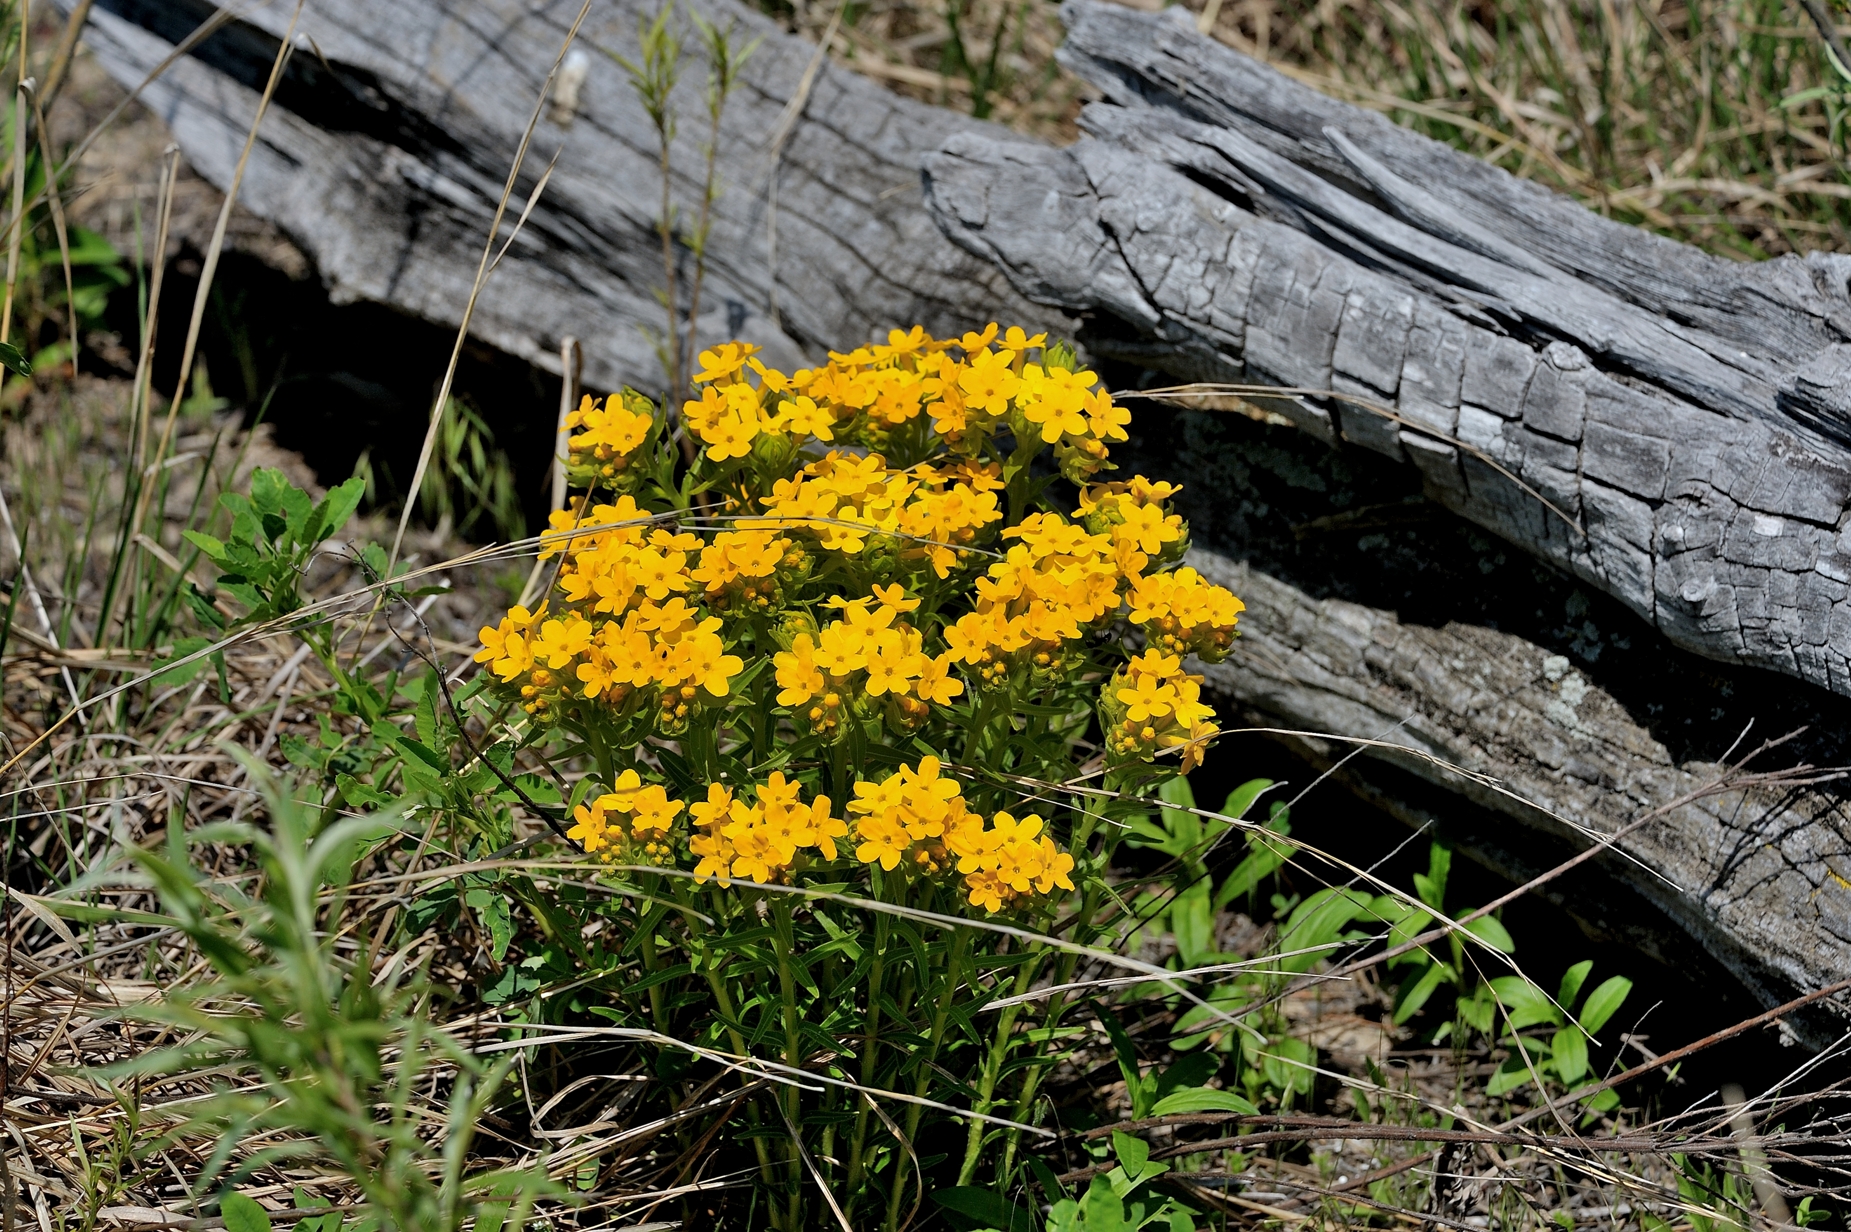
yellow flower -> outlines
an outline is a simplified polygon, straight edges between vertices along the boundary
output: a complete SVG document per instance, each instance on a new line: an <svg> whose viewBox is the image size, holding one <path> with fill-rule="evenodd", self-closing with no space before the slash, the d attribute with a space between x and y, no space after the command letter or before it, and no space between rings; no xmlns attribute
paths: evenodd
<svg viewBox="0 0 1851 1232"><path fill-rule="evenodd" d="M774 655L775 678L781 689L776 698L780 705L795 706L810 700L824 689L826 682L814 659L815 644L809 634L800 634L793 640L791 650Z"/></svg>
<svg viewBox="0 0 1851 1232"><path fill-rule="evenodd" d="M701 351L697 357L700 368L691 378L694 383L701 384L726 380L738 374L750 358L759 352L760 348L750 343L728 342L707 350Z"/></svg>
<svg viewBox="0 0 1851 1232"><path fill-rule="evenodd" d="M920 699L947 706L965 691L964 683L948 673L953 660L950 652L936 658L924 659L917 681L913 684L913 690Z"/></svg>
<svg viewBox="0 0 1851 1232"><path fill-rule="evenodd" d="M980 351L972 356L958 379L960 389L968 407L999 417L1006 413L1010 401L1022 382L1010 366L1016 352L1004 351Z"/></svg>
<svg viewBox="0 0 1851 1232"><path fill-rule="evenodd" d="M856 831L860 841L855 850L856 859L865 864L879 863L884 870L891 871L899 864L912 840L904 827L886 814L877 814L858 823Z"/></svg>

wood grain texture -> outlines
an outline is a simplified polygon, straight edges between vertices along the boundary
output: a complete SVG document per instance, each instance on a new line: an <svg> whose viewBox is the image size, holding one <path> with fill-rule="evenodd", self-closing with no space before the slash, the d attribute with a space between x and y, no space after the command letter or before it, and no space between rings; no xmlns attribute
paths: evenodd
<svg viewBox="0 0 1851 1232"><path fill-rule="evenodd" d="M1666 749L1569 661L1514 635L1457 623L1435 628L1403 624L1391 613L1335 599L1317 599L1248 565L1197 549L1189 563L1246 600L1237 652L1224 663L1202 669L1225 711L1229 702L1276 717L1290 728L1399 743L1467 769L1492 775L1520 800L1484 787L1411 754L1371 749L1364 759L1391 764L1574 850L1714 781L1722 767L1698 762L1675 765ZM1695 965L1681 947L1693 941L1767 1005L1844 977L1851 961L1851 823L1834 803L1814 793L1765 788L1719 794L1678 807L1619 841L1614 852L1596 858L1607 877L1631 890L1672 926L1656 930L1612 901L1570 901L1568 910L1684 969ZM1520 880L1542 869L1481 850L1500 871ZM1797 1029L1819 1046L1843 1028L1823 1020ZM1349 749L1339 741L1311 741L1314 750L1336 759Z"/></svg>
<svg viewBox="0 0 1851 1232"><path fill-rule="evenodd" d="M242 204L277 224L311 257L336 298L374 300L447 325L459 322L506 174L579 0L457 0L454 4L311 0L302 13L297 51L244 179ZM716 209L699 333L708 342L744 336L788 364L914 321L953 332L997 317L1062 328L1064 317L1020 298L996 271L947 242L924 211L919 188L919 160L952 132L1007 137L1007 131L902 98L825 61L776 161L769 143L816 50L731 0L699 0L691 9L736 31L739 44L756 41L719 139L724 191ZM571 122L542 119L502 237L555 153L559 161L548 188L478 304L473 331L490 344L555 371L560 336L583 339L591 388L663 384L652 338L663 330L661 249L654 231L660 192L653 131L613 55L634 56L644 0L597 0L576 44L589 58ZM228 184L292 3L269 0L170 70L145 94L197 170L221 188ZM117 80L133 86L214 8L203 0L98 0L85 41ZM679 85L675 191L683 233L693 226L705 140L705 67L690 48ZM684 297L694 261L685 244L678 248Z"/></svg>
<svg viewBox="0 0 1851 1232"><path fill-rule="evenodd" d="M1108 94L1081 117L1089 136L1064 151L1016 145L977 133L955 133L927 163L927 201L948 233L998 267L1031 299L1094 317L1092 343L1181 373L1349 393L1384 405L1407 423L1336 401L1295 412L1304 427L1417 465L1434 499L1614 595L1681 646L1717 659L1753 664L1851 695L1851 535L1844 534L1851 459L1836 425L1849 422L1851 366L1838 349L1851 334L1850 258L1822 253L1748 266L1723 261L1595 216L1577 205L1309 89L1196 34L1184 21L1088 0L1068 0L1066 61Z"/></svg>

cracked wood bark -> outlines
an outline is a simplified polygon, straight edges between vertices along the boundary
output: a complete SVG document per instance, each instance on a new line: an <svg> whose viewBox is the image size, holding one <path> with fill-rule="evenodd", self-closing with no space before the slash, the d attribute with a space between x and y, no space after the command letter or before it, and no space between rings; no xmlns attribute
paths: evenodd
<svg viewBox="0 0 1851 1232"><path fill-rule="evenodd" d="M927 163L927 202L949 234L1002 268L1030 299L1096 317L1093 347L1192 375L1356 394L1395 410L1407 426L1334 400L1279 404L1308 431L1382 452L1418 467L1433 499L1615 595L1679 645L1713 658L1756 664L1851 696L1851 537L1844 518L1851 491L1851 257L1818 253L1750 266L1727 262L1619 224L1354 107L1326 98L1194 32L1187 22L1086 0L1068 0L1065 62L1108 95L1081 117L1088 138L1058 151L980 133L957 133ZM1485 464L1494 458L1537 496Z"/></svg>
<svg viewBox="0 0 1851 1232"><path fill-rule="evenodd" d="M293 57L243 181L242 204L280 226L312 259L336 299L378 301L445 325L459 322L506 173L578 5L577 0L466 0L456 3L308 0ZM995 269L948 243L921 207L919 159L948 135L1002 130L904 98L829 62L818 66L804 106L774 160L770 146L816 49L729 0L697 0L688 7L758 45L746 62L718 141L723 193L716 205L698 336L708 342L743 336L787 364L914 321L951 333L999 317L1070 329L1063 316L1018 297ZM563 335L583 340L590 387L658 389L664 383L653 340L664 331L655 136L614 55L635 56L638 21L657 7L652 0L597 0L578 38L583 74L571 115L552 105L540 123L502 238L555 151L559 161L548 187L479 303L471 330L484 341L554 372ZM293 2L266 0L171 69L144 94L199 172L221 188L228 184ZM85 41L116 79L132 87L215 9L209 0L97 0ZM683 241L697 216L706 133L705 68L690 48L676 93L675 192ZM685 241L677 246L684 303L694 260Z"/></svg>
<svg viewBox="0 0 1851 1232"><path fill-rule="evenodd" d="M1369 755L1558 841L1560 850L1584 849L1589 840L1549 813L1610 836L1639 816L1713 782L1721 767L1696 761L1680 765L1617 703L1565 659L1511 634L1454 623L1438 629L1402 624L1392 613L1334 599L1319 600L1242 562L1197 549L1189 563L1246 600L1239 650L1224 663L1202 669L1215 693L1301 730L1389 740L1495 777L1534 808L1407 754L1376 751ZM1835 803L1816 794L1764 788L1719 794L1673 809L1595 858L1605 876L1636 893L1650 910L1629 912L1616 896L1587 892L1562 904L1600 931L1621 937L1675 967L1692 967L1678 929L1768 1005L1843 977L1851 967L1851 830ZM1552 865L1495 838L1475 844L1480 858L1518 882ZM1843 1028L1825 1019L1794 1024L1801 1036L1821 1047ZM1348 750L1341 742L1301 741L1314 758L1335 759Z"/></svg>

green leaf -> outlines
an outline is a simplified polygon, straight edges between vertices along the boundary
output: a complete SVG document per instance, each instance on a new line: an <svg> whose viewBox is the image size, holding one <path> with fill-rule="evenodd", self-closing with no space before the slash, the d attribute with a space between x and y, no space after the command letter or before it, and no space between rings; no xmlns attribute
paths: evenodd
<svg viewBox="0 0 1851 1232"><path fill-rule="evenodd" d="M1261 1069L1267 1083L1282 1093L1310 1093L1315 1076L1311 1068L1316 1062L1316 1051L1307 1041L1286 1037L1271 1041L1261 1055Z"/></svg>
<svg viewBox="0 0 1851 1232"><path fill-rule="evenodd" d="M1095 1176L1079 1204L1078 1212L1079 1218L1068 1226L1088 1232L1129 1232L1132 1226L1126 1218L1123 1203L1119 1195L1103 1176Z"/></svg>
<svg viewBox="0 0 1851 1232"><path fill-rule="evenodd" d="M1351 921L1369 911L1373 900L1371 896L1352 890L1333 888L1311 895L1292 912L1280 937L1278 949L1287 956L1279 959L1278 970L1301 973L1329 954L1322 951L1341 938Z"/></svg>
<svg viewBox="0 0 1851 1232"><path fill-rule="evenodd" d="M1160 808L1160 813L1164 827L1170 837L1170 843L1164 848L1166 854L1189 859L1199 858L1202 835L1201 819L1191 811L1197 806L1188 778L1178 775L1161 784L1158 793L1159 799L1167 804L1177 806Z"/></svg>
<svg viewBox="0 0 1851 1232"><path fill-rule="evenodd" d="M265 1209L252 1199L238 1192L228 1192L221 1198L220 1209L227 1232L271 1232L272 1226L271 1220Z"/></svg>
<svg viewBox="0 0 1851 1232"><path fill-rule="evenodd" d="M1258 1108L1248 1100L1226 1091L1201 1088L1186 1088L1172 1093L1159 1100L1151 1110L1151 1115L1160 1116L1200 1112L1232 1112L1250 1116L1258 1114Z"/></svg>
<svg viewBox="0 0 1851 1232"><path fill-rule="evenodd" d="M1485 1089L1487 1096L1496 1097L1523 1086L1531 1081L1530 1071L1522 1056L1514 1050L1511 1055L1492 1076ZM1532 1047L1531 1063L1540 1062L1541 1058L1534 1054L1540 1050Z"/></svg>
<svg viewBox="0 0 1851 1232"><path fill-rule="evenodd" d="M9 343L0 342L0 364L23 377L29 377L33 370L32 364L19 348Z"/></svg>
<svg viewBox="0 0 1851 1232"><path fill-rule="evenodd" d="M1215 892L1213 906L1217 912L1238 897L1251 893L1286 862L1297 849L1294 845L1281 839L1273 839L1252 831L1246 837L1249 853ZM1290 833L1289 811L1283 804L1274 803L1272 817L1265 824L1265 829L1282 836Z"/></svg>
<svg viewBox="0 0 1851 1232"><path fill-rule="evenodd" d="M1028 1166L1043 1190L1045 1196L1051 1201L1057 1201L1065 1198L1067 1191L1065 1186L1060 1181L1057 1174L1037 1155L1029 1154L1026 1160Z"/></svg>
<svg viewBox="0 0 1851 1232"><path fill-rule="evenodd" d="M1600 1031L1623 1004L1633 987L1632 981L1622 976L1614 976L1605 981L1590 994L1581 1009L1580 1022L1584 1030L1591 1034Z"/></svg>
<svg viewBox="0 0 1851 1232"><path fill-rule="evenodd" d="M1133 1117L1138 1120L1148 1115L1149 1096L1154 1092L1154 1083L1149 1088L1142 1080L1137 1052L1130 1038L1115 1016L1101 1004L1094 1007L1099 1021L1111 1040L1118 1063L1133 1102Z"/></svg>
<svg viewBox="0 0 1851 1232"><path fill-rule="evenodd" d="M183 538L196 547L213 562L222 562L226 552L226 546L221 540L198 531L188 529L182 532Z"/></svg>
<svg viewBox="0 0 1851 1232"><path fill-rule="evenodd" d="M491 954L496 962L503 961L513 934L512 914L508 898L505 893L483 888L467 891L465 901L489 932L491 939Z"/></svg>
<svg viewBox="0 0 1851 1232"><path fill-rule="evenodd" d="M157 687L165 687L181 685L190 681L209 665L210 657L202 657L190 663L160 673L150 682ZM155 666L159 668L167 664L175 663L201 651L213 644L213 639L201 636L181 638L174 643L172 654L156 661Z"/></svg>
<svg viewBox="0 0 1851 1232"><path fill-rule="evenodd" d="M1593 960L1585 960L1569 967L1565 972L1558 988L1557 1001L1564 1007L1572 1007L1576 1002L1586 979L1593 966Z"/></svg>
<svg viewBox="0 0 1851 1232"><path fill-rule="evenodd" d="M1263 793L1275 785L1273 780L1263 779L1253 779L1242 784L1228 794L1220 811L1225 817L1236 820L1243 820L1247 812Z"/></svg>
<svg viewBox="0 0 1851 1232"><path fill-rule="evenodd" d="M1193 968L1201 965L1214 950L1214 918L1208 880L1196 879L1174 899L1170 911L1171 923L1179 955L1185 967Z"/></svg>
<svg viewBox="0 0 1851 1232"><path fill-rule="evenodd" d="M1032 1222L1030 1214L989 1190L971 1186L939 1188L932 1192L932 1200L942 1207L976 1221L985 1227L999 1229L1005 1232L1030 1232Z"/></svg>
<svg viewBox="0 0 1851 1232"><path fill-rule="evenodd" d="M1120 1131L1114 1131L1111 1138L1114 1154L1120 1165L1126 1169L1128 1173L1136 1174L1142 1171L1149 1158L1149 1144L1134 1136Z"/></svg>
<svg viewBox="0 0 1851 1232"><path fill-rule="evenodd" d="M1442 911L1445 891L1450 872L1451 848L1437 841L1430 844L1429 869L1426 874L1415 874L1413 879L1420 899L1436 911Z"/></svg>
<svg viewBox="0 0 1851 1232"><path fill-rule="evenodd" d="M1551 1042L1551 1054L1557 1074L1565 1085L1574 1086L1588 1071L1588 1059L1587 1038L1578 1027L1570 1025L1556 1031Z"/></svg>
<svg viewBox="0 0 1851 1232"><path fill-rule="evenodd" d="M1219 1060L1208 1053L1195 1053L1184 1056L1161 1073L1154 1087L1155 1097L1160 1101L1174 1091L1203 1086L1219 1068Z"/></svg>
<svg viewBox="0 0 1851 1232"><path fill-rule="evenodd" d="M1393 1023L1398 1026L1403 1024L1419 1012L1435 991L1453 975L1448 964L1435 961L1430 963L1417 979L1404 984L1398 992L1392 1018Z"/></svg>
<svg viewBox="0 0 1851 1232"><path fill-rule="evenodd" d="M365 482L360 476L350 478L330 491L317 507L317 543L342 530L364 496Z"/></svg>
<svg viewBox="0 0 1851 1232"><path fill-rule="evenodd" d="M1561 1013L1541 989L1519 976L1506 976L1487 981L1508 1020L1508 1028L1513 1031L1543 1023L1562 1025Z"/></svg>
<svg viewBox="0 0 1851 1232"><path fill-rule="evenodd" d="M1464 929L1492 948L1506 954L1513 953L1515 949L1515 942L1503 924L1493 916L1485 916L1464 925ZM1564 1004L1569 1003L1564 998Z"/></svg>

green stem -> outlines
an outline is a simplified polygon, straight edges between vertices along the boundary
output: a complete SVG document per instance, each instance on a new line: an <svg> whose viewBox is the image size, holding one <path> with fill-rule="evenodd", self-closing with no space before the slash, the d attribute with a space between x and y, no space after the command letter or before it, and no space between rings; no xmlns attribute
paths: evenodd
<svg viewBox="0 0 1851 1232"><path fill-rule="evenodd" d="M1003 1066L1014 1041L1013 1026L1024 1003L1018 1002L1004 1007L998 1020L995 1037L988 1051L978 1088L978 1098L974 1105L974 1111L987 1114L995 1103L993 1096ZM975 1174L986 1130L986 1123L974 1118L969 1121L965 1156L959 1172L958 1186L969 1185ZM1027 991L1046 951L1036 951L1020 966L1013 990L1014 996L1020 996ZM998 1174L997 1180L1003 1183L1008 1175L1004 1172Z"/></svg>
<svg viewBox="0 0 1851 1232"><path fill-rule="evenodd" d="M947 960L944 983L933 1020L924 1057L920 1059L914 1093L917 1098L924 1098L929 1088L934 1066L942 1043L951 1006L962 977L962 970L970 942L969 930L954 927L954 934ZM906 1185L906 1170L896 1165L885 1224L886 1232L895 1232ZM908 1109L904 1133L907 1143L915 1141L923 1107L920 1103L910 1103Z"/></svg>
<svg viewBox="0 0 1851 1232"><path fill-rule="evenodd" d="M1084 880L1086 887L1072 930L1072 936L1082 944L1088 943L1094 933L1093 918L1098 909L1100 880L1095 876ZM1027 1124L1040 1080L1053 1061L1044 1050L1041 1064L1030 1066L1024 1076L1023 1085L1010 1119ZM1003 1156L998 1176L1010 1176L1020 1144L1020 1130L1005 1130ZM1080 955L1068 950L1056 963L1055 985L1071 983ZM1065 993L1057 993L1050 1000L1043 1029L1051 1033L1056 1028L1068 1004ZM1081 848L1090 834L1094 819L1089 816L1084 819L1076 833L1074 847Z"/></svg>
<svg viewBox="0 0 1851 1232"><path fill-rule="evenodd" d="M861 1057L860 1080L864 1087L875 1087L880 1017L880 996L888 937L888 918L885 913L877 913L874 920L875 930L873 955L869 976L867 1007ZM867 1098L861 1097L858 1104L847 1175L846 1193L853 1195L858 1192L864 1169L864 1154L870 1111ZM879 870L876 865L873 870L875 897L880 898L881 880Z"/></svg>
<svg viewBox="0 0 1851 1232"><path fill-rule="evenodd" d="M729 1043L734 1054L740 1057L748 1056L746 1042L737 1027L738 1020L733 1001L717 965L704 961L702 969L725 1022ZM772 1165L766 1138L755 1134L752 1139L762 1182L769 1188L773 1183ZM691 934L698 936L702 928L698 914L684 902L684 915ZM749 1104L747 1110L750 1119L756 1129L758 1112L755 1104ZM678 880L678 899L685 893L685 883Z"/></svg>
<svg viewBox="0 0 1851 1232"><path fill-rule="evenodd" d="M801 1069L802 1059L795 980L792 965L791 909L788 900L782 898L774 907L774 924L773 937L779 977L785 1035L785 1063L794 1070ZM801 1228L802 1164L798 1141L792 1141L789 1161L790 1179L788 1217L791 1229ZM799 1090L795 1084L786 1083L782 1094L786 1107L786 1114L794 1132L801 1131Z"/></svg>

